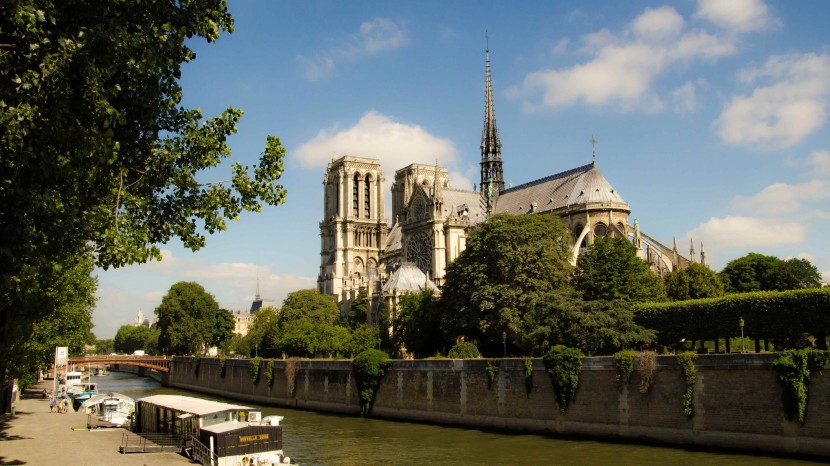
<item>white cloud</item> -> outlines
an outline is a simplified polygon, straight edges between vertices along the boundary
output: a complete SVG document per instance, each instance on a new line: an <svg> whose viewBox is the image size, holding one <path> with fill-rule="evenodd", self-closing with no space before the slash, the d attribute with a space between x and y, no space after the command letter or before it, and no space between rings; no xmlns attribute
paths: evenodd
<svg viewBox="0 0 830 466"><path fill-rule="evenodd" d="M529 73L520 87L509 90L509 95L523 97L527 108L542 106L557 108L582 103L593 106L615 105L624 110L643 110L649 112L657 112L663 109L661 98L652 90L653 82L672 65L700 59L713 60L735 52L734 38L713 35L701 30L687 30L684 19L675 9L665 6L646 10L631 22L623 33L616 35L605 29L583 36L581 52L593 56L589 61L562 69L544 69Z"/></svg>
<svg viewBox="0 0 830 466"><path fill-rule="evenodd" d="M760 68L743 70L739 75L740 80L749 84L764 81L748 96L734 96L715 122L718 132L723 140L732 144L749 144L769 149L784 148L797 144L825 123L830 95L830 55L806 54L794 54L772 57Z"/></svg>
<svg viewBox="0 0 830 466"><path fill-rule="evenodd" d="M349 155L380 159L387 180L394 180L394 171L412 163L435 164L437 160L440 165L449 168L457 165L458 151L450 140L434 136L420 126L396 122L389 117L374 111L370 111L362 116L353 127L341 129L336 125L329 129L322 130L311 140L301 145L291 154L302 166L317 168L325 167L335 153L338 156ZM451 180L454 187L456 180Z"/></svg>
<svg viewBox="0 0 830 466"><path fill-rule="evenodd" d="M735 199L734 203L738 208L749 209L770 214L796 213L800 211L804 203L830 198L830 183L824 180L814 179L804 183L796 184L776 183L766 187L754 196L746 197L740 196Z"/></svg>
<svg viewBox="0 0 830 466"><path fill-rule="evenodd" d="M807 228L799 223L768 219L763 219L741 216L729 216L722 218L713 217L688 233L686 237L705 242L705 244L715 245L720 249L769 247L802 243L805 239L807 234Z"/></svg>
<svg viewBox="0 0 830 466"><path fill-rule="evenodd" d="M699 0L698 9L695 16L706 20L726 29L736 32L746 32L760 29L775 22L769 16L768 8L762 0Z"/></svg>
<svg viewBox="0 0 830 466"><path fill-rule="evenodd" d="M813 167L812 174L818 177L830 178L830 151L815 151L810 156L810 163Z"/></svg>
<svg viewBox="0 0 830 466"><path fill-rule="evenodd" d="M377 18L370 21L361 23L357 34L341 41L342 45L319 52L312 57L302 56L298 57L305 79L312 81L320 81L328 78L335 70L338 63L349 60L355 60L365 56L374 55L399 48L409 43L409 38L403 25L399 24L388 18Z"/></svg>
<svg viewBox="0 0 830 466"><path fill-rule="evenodd" d="M675 90L671 94L675 111L679 113L689 113L694 111L697 107L696 92L696 85L692 82L687 82Z"/></svg>

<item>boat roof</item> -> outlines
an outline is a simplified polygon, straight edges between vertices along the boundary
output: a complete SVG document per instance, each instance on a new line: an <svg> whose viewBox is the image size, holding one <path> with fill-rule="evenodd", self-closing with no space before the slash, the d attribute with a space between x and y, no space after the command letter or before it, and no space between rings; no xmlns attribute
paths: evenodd
<svg viewBox="0 0 830 466"><path fill-rule="evenodd" d="M82 402L81 408L85 408L101 403L106 400L112 399L116 399L121 402L134 403L133 398L116 392L109 392L109 393L94 395L96 396L91 397L83 403Z"/></svg>
<svg viewBox="0 0 830 466"><path fill-rule="evenodd" d="M252 410L253 408L246 406L224 403L210 400L178 395L153 395L139 400L140 402L168 408L183 412L191 413L198 416L202 416L215 413L236 410Z"/></svg>

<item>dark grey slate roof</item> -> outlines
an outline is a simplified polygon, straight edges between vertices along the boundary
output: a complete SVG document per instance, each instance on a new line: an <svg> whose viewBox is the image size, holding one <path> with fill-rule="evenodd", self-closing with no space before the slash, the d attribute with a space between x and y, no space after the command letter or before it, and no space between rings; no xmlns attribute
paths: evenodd
<svg viewBox="0 0 830 466"><path fill-rule="evenodd" d="M400 224L396 222L389 231L385 247L385 252L388 253L402 249L401 236L402 234Z"/></svg>
<svg viewBox="0 0 830 466"><path fill-rule="evenodd" d="M466 207L470 225L475 225L486 220L486 213L480 193L473 191L462 190L458 189L446 188L442 190L443 202L443 214L446 216L450 214L450 209L455 207L458 216L463 207Z"/></svg>
<svg viewBox="0 0 830 466"><path fill-rule="evenodd" d="M497 201L496 208L496 213L525 214L530 212L539 213L557 210L572 205L582 205L592 203L603 203L628 204L596 168L594 163L586 165L530 182L502 191ZM535 209L531 204L536 203Z"/></svg>

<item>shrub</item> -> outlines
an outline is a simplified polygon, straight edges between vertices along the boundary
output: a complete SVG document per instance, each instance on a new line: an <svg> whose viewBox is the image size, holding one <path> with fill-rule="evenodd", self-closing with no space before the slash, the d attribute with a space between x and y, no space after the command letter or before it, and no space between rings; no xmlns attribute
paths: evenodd
<svg viewBox="0 0 830 466"><path fill-rule="evenodd" d="M532 391L533 385L533 358L525 357L523 360L525 372L525 384L526 392L528 395Z"/></svg>
<svg viewBox="0 0 830 466"><path fill-rule="evenodd" d="M545 355L543 359L544 363L549 374L560 409L560 413L564 413L570 403L573 399L578 388L581 372L581 367L583 354L580 350L560 345L556 345L549 350Z"/></svg>
<svg viewBox="0 0 830 466"><path fill-rule="evenodd" d="M696 381L696 370L695 361L697 358L697 354L693 352L684 352L676 354L676 359L681 369L681 374L686 384L687 388L683 396L683 411L686 416L690 417L694 417L694 385Z"/></svg>
<svg viewBox="0 0 830 466"><path fill-rule="evenodd" d="M488 376L488 390L492 387L493 382L494 382L500 366L502 359L498 358L492 358L487 361L486 369Z"/></svg>
<svg viewBox="0 0 830 466"><path fill-rule="evenodd" d="M201 355L194 355L192 361L192 366L194 374L198 377L199 373L200 365L202 357Z"/></svg>
<svg viewBox="0 0 830 466"><path fill-rule="evenodd" d="M637 352L632 350L623 350L614 354L613 357L614 364L617 370L617 373L615 377L615 382L620 390L627 385L634 370L634 360L637 355Z"/></svg>
<svg viewBox="0 0 830 466"><path fill-rule="evenodd" d="M219 358L220 377L224 378L226 374L226 366L227 358L223 356Z"/></svg>
<svg viewBox="0 0 830 466"><path fill-rule="evenodd" d="M355 357L352 363L361 405L361 416L368 416L376 395L376 392L387 369L391 362L388 355L382 351L374 349L370 349L362 352Z"/></svg>
<svg viewBox="0 0 830 466"><path fill-rule="evenodd" d="M830 353L826 351L806 349L799 350L787 350L780 352L773 365L778 375L778 379L782 387L782 398L784 411L788 419L797 421L803 424L805 420L809 381L812 374L825 368L830 358Z"/></svg>
<svg viewBox="0 0 830 466"><path fill-rule="evenodd" d="M250 360L250 367L252 378L252 383L255 384L258 382L262 359L261 357L255 357Z"/></svg>
<svg viewBox="0 0 830 466"><path fill-rule="evenodd" d="M639 389L640 393L645 394L648 392L653 382L653 377L656 370L656 352L648 351L639 354L637 357L637 363L641 378Z"/></svg>
<svg viewBox="0 0 830 466"><path fill-rule="evenodd" d="M451 359L471 359L478 358L480 354L479 350L477 348L474 344L467 342L463 342L456 345L451 348L447 355Z"/></svg>
<svg viewBox="0 0 830 466"><path fill-rule="evenodd" d="M269 359L267 360L266 369L266 373L265 373L267 385L270 387L274 386L273 385L273 379L274 361L273 359Z"/></svg>

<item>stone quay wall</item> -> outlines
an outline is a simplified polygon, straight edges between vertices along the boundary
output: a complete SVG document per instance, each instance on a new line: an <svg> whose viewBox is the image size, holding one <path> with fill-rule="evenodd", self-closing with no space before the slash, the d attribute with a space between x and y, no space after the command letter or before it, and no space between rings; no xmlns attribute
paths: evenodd
<svg viewBox="0 0 830 466"><path fill-rule="evenodd" d="M686 386L674 356L658 356L652 384L646 393L640 393L640 375L636 369L628 383L621 387L614 382L617 371L611 357L584 357L579 389L565 413L560 413L548 374L541 359L533 360L531 391L527 391L523 359L503 359L491 385L487 371L488 360L395 360L382 380L371 413L371 417L543 434L596 437L643 442L830 458L830 369L817 373L811 378L805 424L787 420L783 411L782 391L772 365L775 355L740 355L700 355L696 361L697 380L694 386L694 417L683 415L682 399ZM174 358L169 386L259 404L358 415L360 408L351 361L275 360L271 386L266 379L267 362L263 360L257 382L253 382L249 359L227 359L223 378L219 359L202 358L195 372L192 358Z"/></svg>

